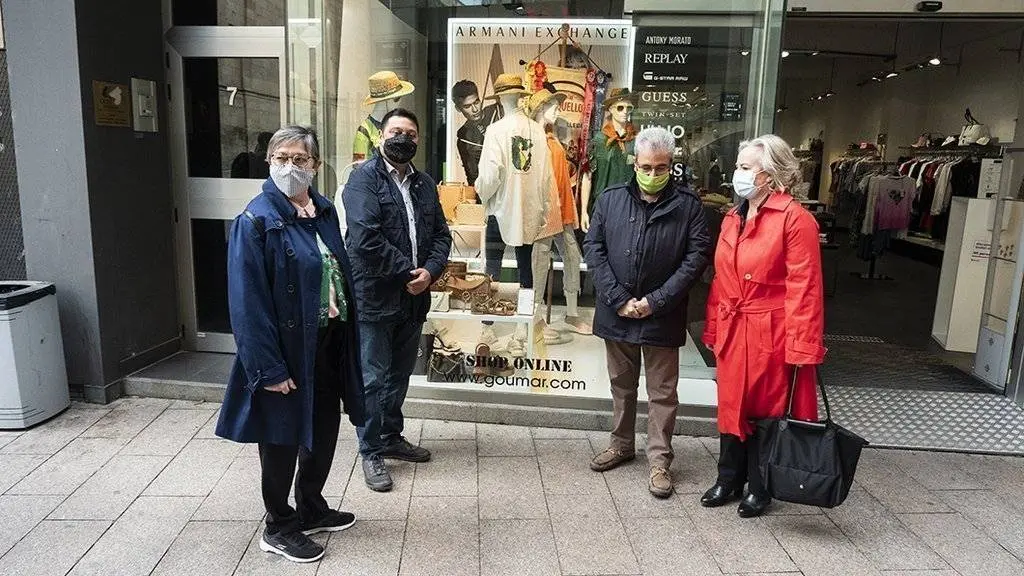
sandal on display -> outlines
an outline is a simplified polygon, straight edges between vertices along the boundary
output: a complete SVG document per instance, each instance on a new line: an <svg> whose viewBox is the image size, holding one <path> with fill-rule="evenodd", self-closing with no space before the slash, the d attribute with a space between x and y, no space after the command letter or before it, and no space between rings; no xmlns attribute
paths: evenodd
<svg viewBox="0 0 1024 576"><path fill-rule="evenodd" d="M510 301L498 299L491 296L473 298L471 306L471 312L475 314L502 316L512 316L516 314L516 304Z"/></svg>

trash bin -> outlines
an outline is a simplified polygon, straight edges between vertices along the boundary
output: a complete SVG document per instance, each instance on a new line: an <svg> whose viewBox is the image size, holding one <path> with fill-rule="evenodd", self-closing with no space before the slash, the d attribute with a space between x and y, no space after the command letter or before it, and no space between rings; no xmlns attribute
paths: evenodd
<svg viewBox="0 0 1024 576"><path fill-rule="evenodd" d="M60 329L55 285L47 282L22 282L0 281L0 429L20 429L29 427L57 415L70 405L66 368Z"/></svg>

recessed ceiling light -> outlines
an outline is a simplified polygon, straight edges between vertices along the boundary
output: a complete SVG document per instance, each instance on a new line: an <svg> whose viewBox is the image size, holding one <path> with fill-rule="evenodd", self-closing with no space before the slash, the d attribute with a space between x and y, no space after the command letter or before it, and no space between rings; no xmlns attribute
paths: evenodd
<svg viewBox="0 0 1024 576"><path fill-rule="evenodd" d="M785 51L782 51L781 56L782 58L786 58L790 56L790 53L791 52L783 50Z"/></svg>
<svg viewBox="0 0 1024 576"><path fill-rule="evenodd" d="M886 74L885 78L888 79L896 77L899 75L898 73L894 71L891 71Z"/></svg>
<svg viewBox="0 0 1024 576"><path fill-rule="evenodd" d="M820 52L818 51L813 51L811 54L811 56L816 56L820 54Z"/></svg>
<svg viewBox="0 0 1024 576"><path fill-rule="evenodd" d="M939 57L935 57L930 60L929 59L929 64L933 66L937 66L941 65L942 61Z"/></svg>
<svg viewBox="0 0 1024 576"><path fill-rule="evenodd" d="M749 50L742 50L741 53L742 56L749 56L750 52Z"/></svg>

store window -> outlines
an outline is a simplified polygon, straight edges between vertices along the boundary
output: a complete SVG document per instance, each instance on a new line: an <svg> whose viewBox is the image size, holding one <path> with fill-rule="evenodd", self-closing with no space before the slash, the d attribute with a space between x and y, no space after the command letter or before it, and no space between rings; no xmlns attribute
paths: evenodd
<svg viewBox="0 0 1024 576"><path fill-rule="evenodd" d="M609 187L633 180L636 134L647 126L664 126L677 140L671 176L701 197L713 242L731 195L726 189L740 140L769 130L781 28L781 2L770 0L720 3L611 0L590 2L381 2L373 0L288 1L288 119L319 127L327 164L318 184L330 196L342 195L351 170L378 152L380 118L397 105L415 112L419 119L421 140L413 164L437 179L453 238L450 267L471 286L490 277L490 287L473 288L486 295L467 304L454 291L436 291L425 332L438 343L420 365L413 384L460 391L473 390L548 398L607 399L610 393L603 341L592 333L596 302L594 284L581 250L595 201ZM695 385L680 388L683 402L714 403L713 356L700 342L711 269L690 290L686 322L677 328L687 336L679 355L680 378ZM510 173L525 173L532 169L540 174L521 181L528 194L550 201L524 204L521 213L501 204ZM557 91L557 106L530 107L531 95L550 87ZM550 189L544 173L558 166L567 177L564 188ZM487 144L506 140L505 153L491 154ZM513 121L530 130L503 138ZM487 345L485 359L476 353Z"/></svg>

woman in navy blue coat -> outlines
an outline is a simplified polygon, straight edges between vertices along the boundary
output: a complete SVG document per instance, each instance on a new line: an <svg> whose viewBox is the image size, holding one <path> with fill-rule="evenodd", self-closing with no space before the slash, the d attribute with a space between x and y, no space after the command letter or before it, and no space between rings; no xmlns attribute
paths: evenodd
<svg viewBox="0 0 1024 576"><path fill-rule="evenodd" d="M258 443L262 470L262 493L267 512L267 524L260 543L261 549L297 562L314 562L323 556L324 548L307 537L312 533L345 530L356 521L352 514L330 509L322 493L331 468L339 431L342 402L353 426L363 424L363 391L350 265L341 236L338 216L332 203L311 188L313 178L321 163L316 133L306 127L288 126L274 134L267 149L271 172L260 193L234 221L228 247L228 279L230 319L238 350L215 433L237 442ZM287 501L295 477L296 510Z"/></svg>

